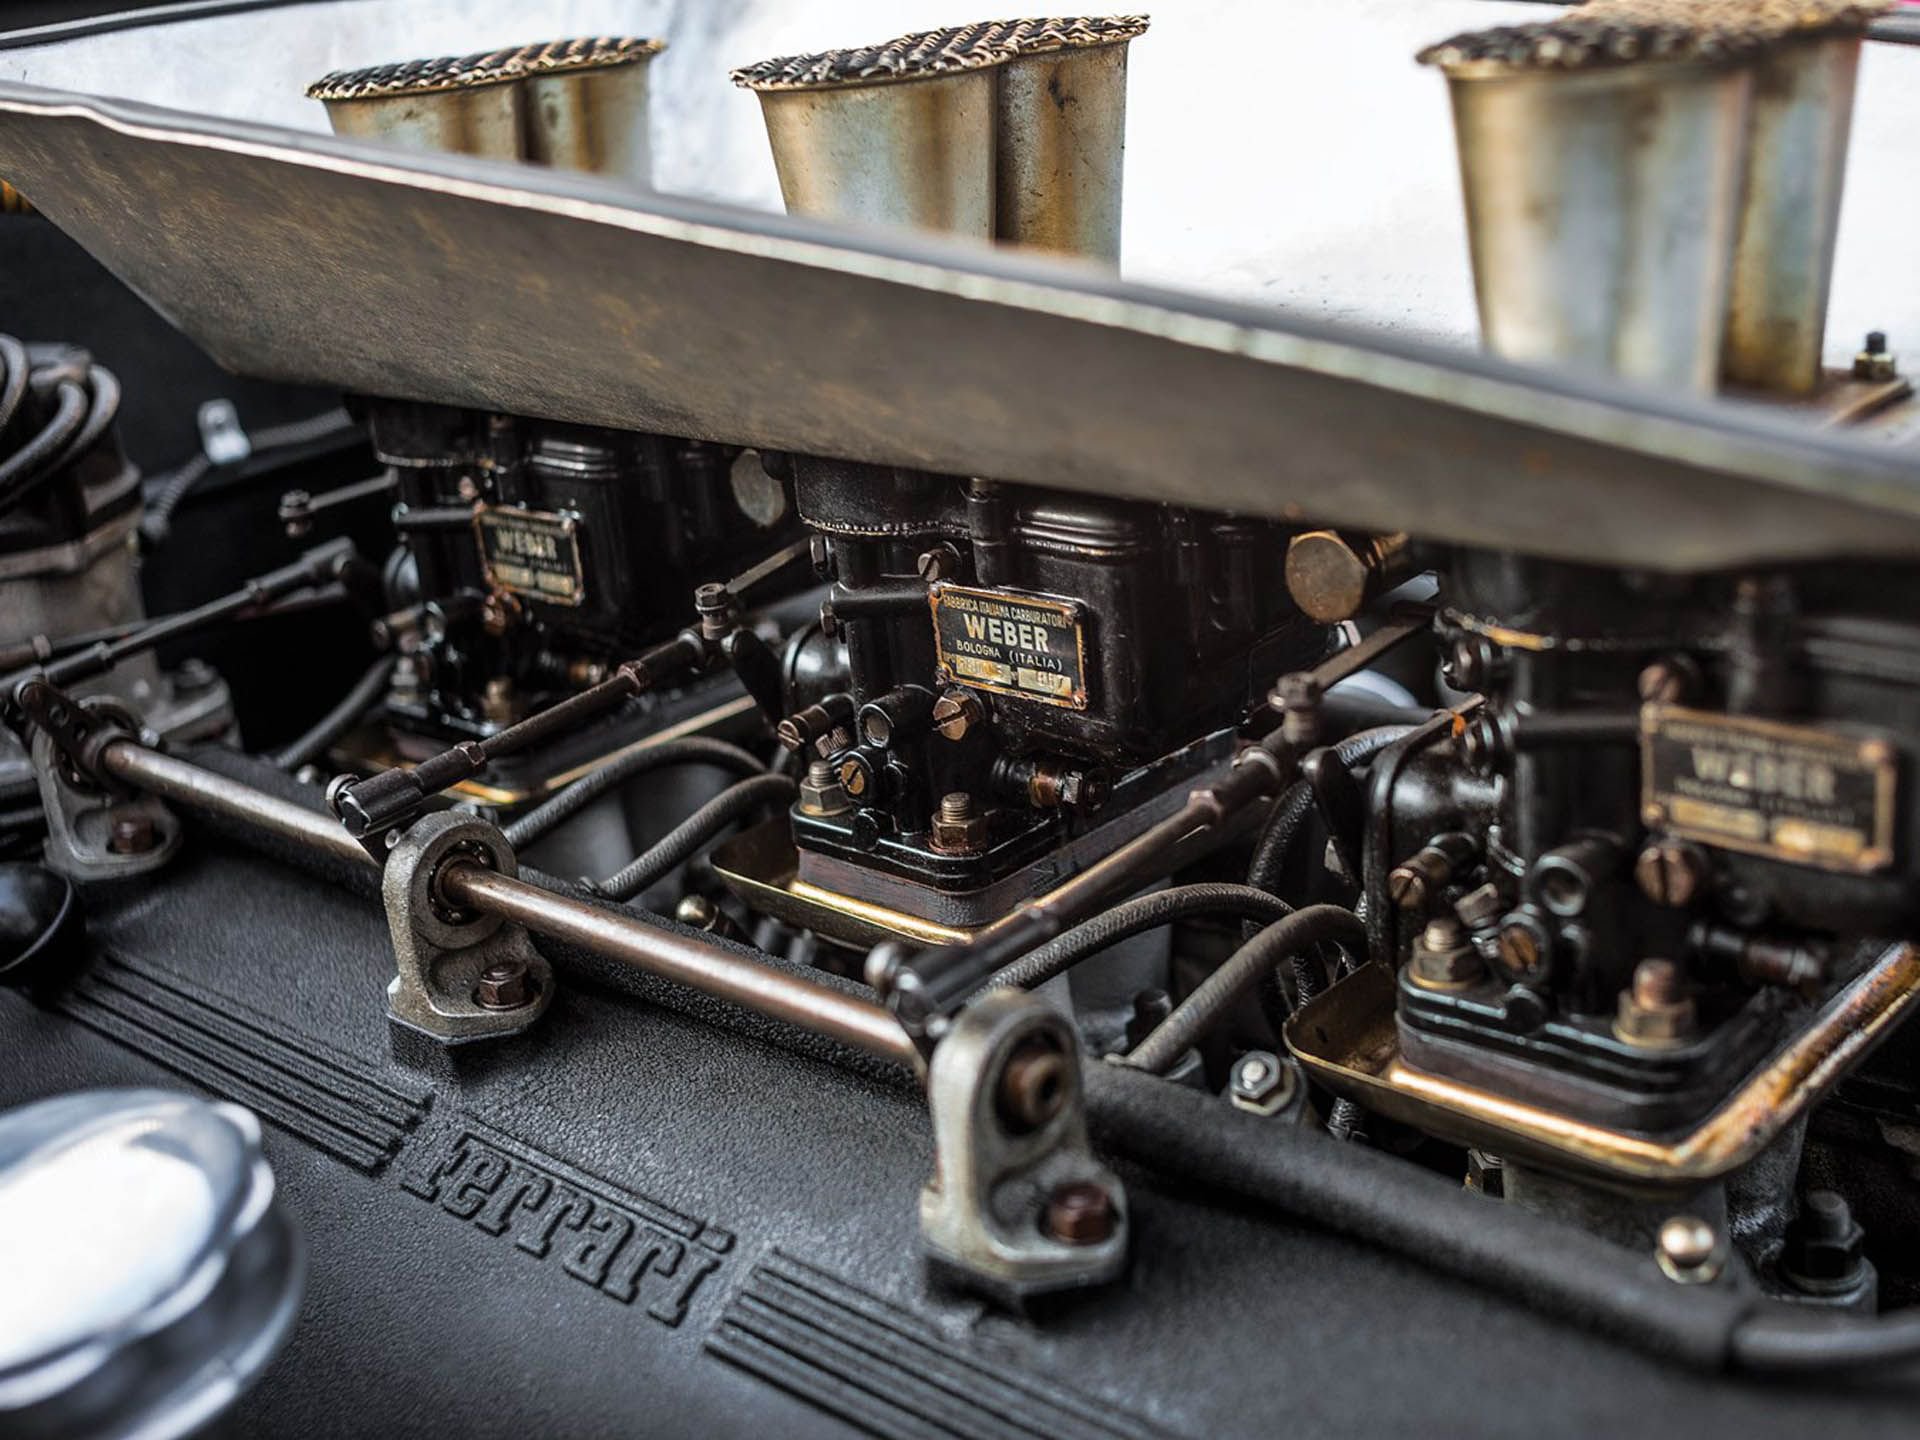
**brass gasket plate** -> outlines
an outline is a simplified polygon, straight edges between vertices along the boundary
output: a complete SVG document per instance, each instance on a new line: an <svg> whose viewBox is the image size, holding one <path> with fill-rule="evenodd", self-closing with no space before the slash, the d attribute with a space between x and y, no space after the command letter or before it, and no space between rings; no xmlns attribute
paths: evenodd
<svg viewBox="0 0 1920 1440"><path fill-rule="evenodd" d="M1284 1041L1310 1074L1333 1093L1382 1115L1454 1142L1565 1172L1575 1172L1622 1190L1672 1189L1711 1181L1747 1164L1869 1054L1920 999L1920 950L1896 943L1837 993L1698 1125L1682 1133L1646 1135L1598 1126L1416 1068L1402 1059L1395 1024L1396 979L1384 965L1366 964L1300 1008L1287 1022Z"/></svg>

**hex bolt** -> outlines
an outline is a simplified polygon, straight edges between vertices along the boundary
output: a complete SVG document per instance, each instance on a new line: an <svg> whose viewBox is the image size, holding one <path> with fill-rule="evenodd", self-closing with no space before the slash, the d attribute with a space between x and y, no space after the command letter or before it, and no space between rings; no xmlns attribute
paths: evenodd
<svg viewBox="0 0 1920 1440"><path fill-rule="evenodd" d="M701 635L707 640L718 641L726 638L738 613L738 602L726 585L718 583L704 583L695 589L694 602Z"/></svg>
<svg viewBox="0 0 1920 1440"><path fill-rule="evenodd" d="M1843 1196L1830 1189L1810 1190L1801 1200L1798 1213L1788 1228L1779 1259L1780 1278L1803 1295L1834 1296L1855 1292L1874 1278L1873 1269L1864 1256L1864 1233Z"/></svg>
<svg viewBox="0 0 1920 1440"><path fill-rule="evenodd" d="M1058 1186L1049 1196L1043 1219L1043 1227L1047 1235L1063 1244L1080 1246L1098 1244L1110 1238L1114 1232L1117 1218L1111 1196L1105 1187L1091 1181L1073 1181Z"/></svg>
<svg viewBox="0 0 1920 1440"><path fill-rule="evenodd" d="M1854 358L1852 373L1855 379L1882 382L1894 379L1898 373L1896 358L1888 352L1886 332L1876 330L1866 333L1863 348Z"/></svg>
<svg viewBox="0 0 1920 1440"><path fill-rule="evenodd" d="M1003 1067L999 1083L996 1109L1004 1125L1015 1134L1028 1134L1043 1127L1060 1113L1069 1095L1068 1058L1054 1038L1036 1033L1017 1045Z"/></svg>
<svg viewBox="0 0 1920 1440"><path fill-rule="evenodd" d="M1295 1072L1277 1055L1267 1050L1248 1051L1235 1064L1229 1082L1229 1098L1234 1107L1262 1114L1273 1114L1286 1105L1295 1089Z"/></svg>
<svg viewBox="0 0 1920 1440"><path fill-rule="evenodd" d="M816 758L809 762L806 776L799 787L798 806L802 813L814 816L828 816L841 814L852 808L853 803L840 773L828 759Z"/></svg>
<svg viewBox="0 0 1920 1440"><path fill-rule="evenodd" d="M472 996L476 1004L489 1010L511 1010L525 1007L534 1000L536 993L525 961L509 960L490 965L481 975Z"/></svg>
<svg viewBox="0 0 1920 1440"><path fill-rule="evenodd" d="M1633 974L1632 997L1636 1003L1649 1007L1672 1003L1680 996L1680 979L1677 968L1670 961L1653 959L1644 961L1637 965Z"/></svg>
<svg viewBox="0 0 1920 1440"><path fill-rule="evenodd" d="M1656 839L1643 848L1636 859L1634 870L1636 883L1644 895L1655 904L1672 908L1685 908L1698 897L1707 875L1708 863L1703 852L1693 845L1667 839Z"/></svg>
<svg viewBox="0 0 1920 1440"><path fill-rule="evenodd" d="M1716 1278L1724 1268L1726 1253L1713 1226L1696 1216L1676 1215L1663 1222L1657 1234L1656 1259L1662 1271L1677 1283L1688 1284L1706 1283Z"/></svg>
<svg viewBox="0 0 1920 1440"><path fill-rule="evenodd" d="M158 831L151 814L136 810L118 809L109 813L110 822L107 848L111 854L128 856L144 854L153 850L158 842Z"/></svg>
<svg viewBox="0 0 1920 1440"><path fill-rule="evenodd" d="M1482 977L1483 965L1472 945L1465 927L1455 915L1440 915L1429 921L1413 946L1409 974L1414 983L1424 988L1457 989L1473 983Z"/></svg>
<svg viewBox="0 0 1920 1440"><path fill-rule="evenodd" d="M943 796L931 826L931 842L933 850L953 854L975 854L985 849L988 841L988 817L978 811L970 792L956 791Z"/></svg>
<svg viewBox="0 0 1920 1440"><path fill-rule="evenodd" d="M1668 1047L1684 1043L1695 1030L1696 1008L1679 967L1667 959L1651 958L1637 963L1630 986L1621 992L1613 1029L1617 1037L1637 1046L1652 1048Z"/></svg>
<svg viewBox="0 0 1920 1440"><path fill-rule="evenodd" d="M1271 694L1269 704L1282 713L1282 733L1287 742L1299 751L1317 743L1323 724L1321 706L1324 696L1324 687L1315 675L1305 671L1282 674Z"/></svg>

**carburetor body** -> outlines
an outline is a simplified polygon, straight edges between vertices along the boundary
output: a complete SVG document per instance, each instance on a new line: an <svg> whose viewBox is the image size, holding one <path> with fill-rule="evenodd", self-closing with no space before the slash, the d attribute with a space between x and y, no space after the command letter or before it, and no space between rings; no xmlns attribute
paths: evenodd
<svg viewBox="0 0 1920 1440"><path fill-rule="evenodd" d="M793 815L800 877L952 928L981 925L1098 854L1097 831L1109 846L1149 821L1188 783L1231 758L1238 728L1266 703L1262 678L1313 662L1328 646L1327 629L1304 618L1286 591L1281 564L1290 530L1274 522L791 457L797 504L831 581L826 614L845 647L846 688L796 707L783 736L826 770L826 792L803 796Z"/></svg>
<svg viewBox="0 0 1920 1440"><path fill-rule="evenodd" d="M423 742L487 733L557 697L602 680L616 663L683 626L695 587L749 568L794 539L798 529L786 490L743 448L372 399L363 403L375 454L395 475L394 525L402 542L385 567L391 630L402 643L403 657L386 709Z"/></svg>

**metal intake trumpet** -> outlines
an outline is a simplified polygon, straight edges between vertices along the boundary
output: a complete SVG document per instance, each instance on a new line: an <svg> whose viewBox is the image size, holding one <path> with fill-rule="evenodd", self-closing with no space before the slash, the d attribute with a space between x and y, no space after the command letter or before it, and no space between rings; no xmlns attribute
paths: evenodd
<svg viewBox="0 0 1920 1440"><path fill-rule="evenodd" d="M975 25L897 38L877 46L771 59L733 72L733 81L758 93L788 212L865 224L919 228L990 240L994 233L995 191L993 167L996 99L996 68L1010 54L991 25Z"/></svg>
<svg viewBox="0 0 1920 1440"><path fill-rule="evenodd" d="M1114 263L1119 256L1128 43L1148 28L1144 17L996 21L899 37L879 45L768 60L733 72L734 82L759 94L786 206L791 212L869 224L906 226L1013 243Z"/></svg>
<svg viewBox="0 0 1920 1440"><path fill-rule="evenodd" d="M1489 347L1514 358L1608 370L1650 383L1710 392L1720 380L1801 396L1816 391L1860 41L1882 0L1592 0L1549 21L1458 36L1420 54L1449 76L1483 334Z"/></svg>
<svg viewBox="0 0 1920 1440"><path fill-rule="evenodd" d="M648 122L649 62L665 45L653 39L604 37L544 42L463 57L445 57L329 74L305 92L324 103L336 134L379 139L407 147L512 159L620 178L642 186L651 185L651 154Z"/></svg>
<svg viewBox="0 0 1920 1440"><path fill-rule="evenodd" d="M1747 171L1732 271L1722 369L1726 381L1789 394L1811 394L1822 378L1821 359L1861 45L1866 27L1885 4L1793 2L1753 4L1750 23L1766 26L1767 42L1753 60Z"/></svg>
<svg viewBox="0 0 1920 1440"><path fill-rule="evenodd" d="M1009 25L1015 55L999 70L996 160L996 237L1002 241L1118 264L1120 254L1128 44L1148 29L1146 16L1029 20Z"/></svg>
<svg viewBox="0 0 1920 1440"><path fill-rule="evenodd" d="M1716 384L1742 170L1749 74L1710 27L1602 18L1583 9L1543 22L1463 35L1428 48L1418 58L1443 69L1449 80L1478 304L1485 344L1508 358L1607 371L1665 387L1707 392Z"/></svg>
<svg viewBox="0 0 1920 1440"><path fill-rule="evenodd" d="M483 54L422 60L330 73L307 88L307 96L324 102L333 131L342 136L380 140L407 148L511 159L522 156L522 93L517 82L523 70L509 50Z"/></svg>

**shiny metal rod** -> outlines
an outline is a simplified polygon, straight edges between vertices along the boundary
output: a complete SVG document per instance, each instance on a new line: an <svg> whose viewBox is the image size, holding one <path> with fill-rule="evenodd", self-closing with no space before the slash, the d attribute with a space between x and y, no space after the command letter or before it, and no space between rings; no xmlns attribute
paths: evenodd
<svg viewBox="0 0 1920 1440"><path fill-rule="evenodd" d="M714 944L655 927L608 910L564 897L469 862L450 863L439 876L439 891L452 905L502 918L539 935L573 943L593 953L738 1004L887 1059L914 1065L918 1055L905 1032L886 1009L792 974L748 961Z"/></svg>
<svg viewBox="0 0 1920 1440"><path fill-rule="evenodd" d="M559 895L467 862L448 866L439 878L441 892L451 904L518 923L534 934L573 943L586 950L890 1060L916 1065L917 1051L900 1025L885 1008L792 974L755 963L722 946ZM227 817L344 860L371 865L369 854L334 819L127 739L104 746L100 763L113 777L193 811Z"/></svg>
<svg viewBox="0 0 1920 1440"><path fill-rule="evenodd" d="M102 748L100 764L109 774L129 785L196 812L228 818L322 851L334 858L372 864L370 855L333 818L271 795L238 781L128 740L114 740Z"/></svg>

